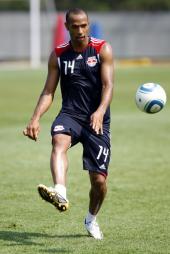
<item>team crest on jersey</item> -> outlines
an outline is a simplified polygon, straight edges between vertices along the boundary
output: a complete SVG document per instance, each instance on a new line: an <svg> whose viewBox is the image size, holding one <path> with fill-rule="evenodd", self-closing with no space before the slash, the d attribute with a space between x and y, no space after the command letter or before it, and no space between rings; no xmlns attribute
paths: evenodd
<svg viewBox="0 0 170 254"><path fill-rule="evenodd" d="M91 56L93 57L88 57L87 62L85 62L89 65L87 66L93 67L97 64L97 60L96 56Z"/></svg>

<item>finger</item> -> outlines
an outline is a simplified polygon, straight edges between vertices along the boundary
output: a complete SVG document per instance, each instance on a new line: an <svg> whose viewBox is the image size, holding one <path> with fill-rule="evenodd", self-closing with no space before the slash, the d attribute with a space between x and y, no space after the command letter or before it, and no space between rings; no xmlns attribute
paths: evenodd
<svg viewBox="0 0 170 254"><path fill-rule="evenodd" d="M95 127L96 131L97 134L102 134L103 136L103 125L99 120L96 125L96 129Z"/></svg>
<svg viewBox="0 0 170 254"><path fill-rule="evenodd" d="M35 141L37 141L40 130L40 126L38 126L35 130Z"/></svg>
<svg viewBox="0 0 170 254"><path fill-rule="evenodd" d="M37 129L33 129L33 137L35 141L37 141L39 132L40 130L38 127Z"/></svg>
<svg viewBox="0 0 170 254"><path fill-rule="evenodd" d="M34 140L34 133L32 128L30 128L29 131L29 137Z"/></svg>
<svg viewBox="0 0 170 254"><path fill-rule="evenodd" d="M32 128L27 129L29 128L27 128L25 134L26 132L26 136L32 140L35 140L35 136L33 131Z"/></svg>
<svg viewBox="0 0 170 254"><path fill-rule="evenodd" d="M101 124L100 128L100 132L103 136L103 125Z"/></svg>
<svg viewBox="0 0 170 254"><path fill-rule="evenodd" d="M36 141L35 138L29 135L28 134L28 138L32 140Z"/></svg>
<svg viewBox="0 0 170 254"><path fill-rule="evenodd" d="M33 128L31 131L31 135L34 140L36 139L36 130Z"/></svg>
<svg viewBox="0 0 170 254"><path fill-rule="evenodd" d="M35 134L34 140L37 141L38 137L38 136L39 135Z"/></svg>
<svg viewBox="0 0 170 254"><path fill-rule="evenodd" d="M93 120L92 127L95 131L97 127L97 121L95 120Z"/></svg>
<svg viewBox="0 0 170 254"><path fill-rule="evenodd" d="M26 128L23 132L24 135L27 136L28 136L28 133Z"/></svg>
<svg viewBox="0 0 170 254"><path fill-rule="evenodd" d="M99 132L99 124L97 122L94 128L94 130L98 136Z"/></svg>
<svg viewBox="0 0 170 254"><path fill-rule="evenodd" d="M23 134L29 138L29 139L34 140L36 140L34 138L27 133L26 134L23 130Z"/></svg>
<svg viewBox="0 0 170 254"><path fill-rule="evenodd" d="M99 133L99 129L97 129L99 128L95 129L96 134L98 135Z"/></svg>
<svg viewBox="0 0 170 254"><path fill-rule="evenodd" d="M35 141L37 141L39 132L38 129L36 132L35 130L35 136L34 134Z"/></svg>

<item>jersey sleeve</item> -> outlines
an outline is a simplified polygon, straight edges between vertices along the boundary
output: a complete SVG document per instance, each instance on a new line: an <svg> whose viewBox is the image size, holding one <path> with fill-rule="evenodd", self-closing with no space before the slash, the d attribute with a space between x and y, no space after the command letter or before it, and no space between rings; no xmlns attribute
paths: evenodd
<svg viewBox="0 0 170 254"><path fill-rule="evenodd" d="M97 54L99 54L102 47L106 42L105 40L102 40L91 37L91 44L93 48L94 46L95 50L96 48Z"/></svg>
<svg viewBox="0 0 170 254"><path fill-rule="evenodd" d="M55 48L55 52L57 57L59 57L63 54L62 53L66 51L70 46L69 42L67 42L65 43L60 45Z"/></svg>

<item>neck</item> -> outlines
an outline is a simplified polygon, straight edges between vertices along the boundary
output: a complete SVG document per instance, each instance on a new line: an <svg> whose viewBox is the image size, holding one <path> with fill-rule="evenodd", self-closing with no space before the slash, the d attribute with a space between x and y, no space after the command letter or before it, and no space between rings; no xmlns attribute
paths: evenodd
<svg viewBox="0 0 170 254"><path fill-rule="evenodd" d="M89 37L88 37L83 41L78 42L71 39L71 43L72 47L75 51L80 52L84 50L87 46L89 42Z"/></svg>

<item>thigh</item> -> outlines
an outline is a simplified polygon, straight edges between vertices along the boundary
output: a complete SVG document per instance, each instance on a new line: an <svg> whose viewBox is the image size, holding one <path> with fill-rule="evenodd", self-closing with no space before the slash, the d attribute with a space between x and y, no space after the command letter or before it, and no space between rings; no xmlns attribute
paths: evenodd
<svg viewBox="0 0 170 254"><path fill-rule="evenodd" d="M83 154L83 161L84 169L102 174L102 175L107 176L108 172L108 168L110 159L110 134L108 129L104 127L104 131L103 135L98 135L88 129L85 130L83 141L83 149L84 147Z"/></svg>
<svg viewBox="0 0 170 254"><path fill-rule="evenodd" d="M80 124L71 117L71 116L64 113L59 113L59 114L54 121L51 128L51 134L54 140L54 136L58 135L59 134L63 134L71 136L71 146L72 146L79 142L79 140L81 132L81 128Z"/></svg>

